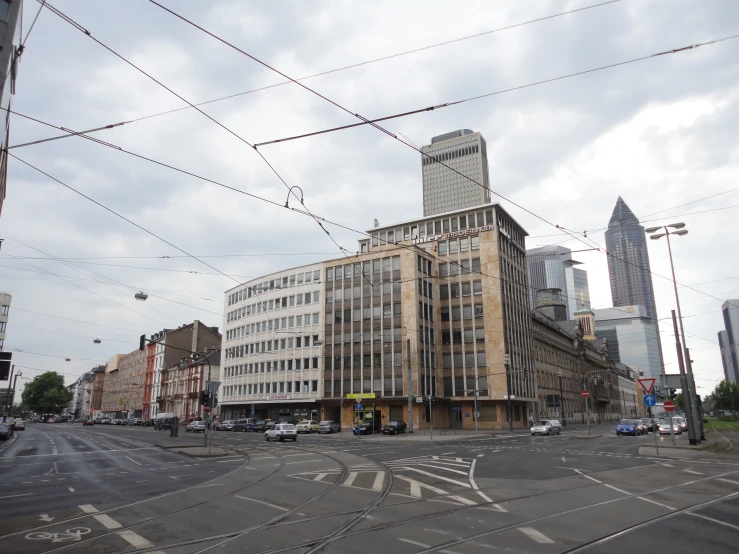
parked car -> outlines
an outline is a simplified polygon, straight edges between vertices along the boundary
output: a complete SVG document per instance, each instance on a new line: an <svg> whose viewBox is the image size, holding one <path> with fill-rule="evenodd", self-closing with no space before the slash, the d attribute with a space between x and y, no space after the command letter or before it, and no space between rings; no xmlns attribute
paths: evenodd
<svg viewBox="0 0 739 554"><path fill-rule="evenodd" d="M129 425L137 426L141 426L143 424L143 420L140 418L134 418L130 420L129 421Z"/></svg>
<svg viewBox="0 0 739 554"><path fill-rule="evenodd" d="M642 434L636 420L626 419L622 419L617 426L616 432L617 436L624 435L631 435L636 436Z"/></svg>
<svg viewBox="0 0 739 554"><path fill-rule="evenodd" d="M93 426L95 425L95 421L92 419L88 419L84 421L83 426Z"/></svg>
<svg viewBox="0 0 739 554"><path fill-rule="evenodd" d="M328 434L341 431L341 426L339 423L329 420L321 421L318 425L319 429L318 430L319 433L328 433Z"/></svg>
<svg viewBox="0 0 739 554"><path fill-rule="evenodd" d="M25 421L21 419L16 419L14 423L14 430L16 431L25 430Z"/></svg>
<svg viewBox="0 0 739 554"><path fill-rule="evenodd" d="M287 439L291 439L294 443L297 439L297 430L295 425L286 423L275 424L264 432L265 440L275 439L281 442Z"/></svg>
<svg viewBox="0 0 739 554"><path fill-rule="evenodd" d="M129 420L127 419L121 419L120 422L121 425L125 426L129 425Z"/></svg>
<svg viewBox="0 0 739 554"><path fill-rule="evenodd" d="M264 432L272 427L276 424L272 420L266 419L268 420L262 420L258 421L253 424L253 428L254 432Z"/></svg>
<svg viewBox="0 0 739 554"><path fill-rule="evenodd" d="M658 432L659 424L659 422L652 418L652 419L646 422L647 424L647 428L649 432Z"/></svg>
<svg viewBox="0 0 739 554"><path fill-rule="evenodd" d="M12 426L7 423L0 422L0 439L5 440L10 439L13 435L13 430Z"/></svg>
<svg viewBox="0 0 739 554"><path fill-rule="evenodd" d="M642 420L640 419L636 419L638 420L635 420L639 428L640 434L648 434L648 427L646 423Z"/></svg>
<svg viewBox="0 0 739 554"><path fill-rule="evenodd" d="M155 427L155 430L167 430L171 429L175 419L175 417L173 413L162 412L162 413L157 414L154 427Z"/></svg>
<svg viewBox="0 0 739 554"><path fill-rule="evenodd" d="M360 423L357 428L359 435L367 435L381 432L382 426L379 420L371 419L373 420L365 420Z"/></svg>
<svg viewBox="0 0 739 554"><path fill-rule="evenodd" d="M243 418L236 421L233 426L232 430L235 432L239 432L254 431L255 419L251 418Z"/></svg>
<svg viewBox="0 0 739 554"><path fill-rule="evenodd" d="M146 427L154 426L155 422L155 420L153 419L147 419L143 421L142 425Z"/></svg>
<svg viewBox="0 0 739 554"><path fill-rule="evenodd" d="M311 433L320 431L318 423L314 420L303 420L297 424L296 428L298 433Z"/></svg>
<svg viewBox="0 0 739 554"><path fill-rule="evenodd" d="M206 422L201 420L202 421L195 421L191 422L192 428L191 430L195 433L200 432L205 432L208 428L208 426Z"/></svg>
<svg viewBox="0 0 739 554"><path fill-rule="evenodd" d="M104 424L111 424L111 419L109 418L104 417L97 420L97 423Z"/></svg>
<svg viewBox="0 0 739 554"><path fill-rule="evenodd" d="M215 430L224 431L233 431L236 421L232 420L227 420L219 422L216 425Z"/></svg>
<svg viewBox="0 0 739 554"><path fill-rule="evenodd" d="M667 434L671 434L670 425L670 421L666 418L660 423L659 428L659 435ZM672 432L675 434L682 434L682 429L679 423L675 422L673 417L672 428Z"/></svg>
<svg viewBox="0 0 739 554"><path fill-rule="evenodd" d="M541 420L537 423L533 424L530 430L532 435L547 435L560 434L561 430L561 424L558 420L552 419L545 420Z"/></svg>
<svg viewBox="0 0 739 554"><path fill-rule="evenodd" d="M407 432L407 426L405 422L401 420L397 421L389 421L382 429L382 434L391 434L393 435Z"/></svg>

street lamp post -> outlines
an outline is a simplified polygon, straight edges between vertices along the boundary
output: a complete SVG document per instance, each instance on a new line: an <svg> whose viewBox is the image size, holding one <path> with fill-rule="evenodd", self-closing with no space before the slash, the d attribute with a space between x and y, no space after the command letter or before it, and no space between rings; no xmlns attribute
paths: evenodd
<svg viewBox="0 0 739 554"><path fill-rule="evenodd" d="M687 394L689 409L686 413L688 426L690 444L697 444L704 438L701 424L700 438L697 432L697 424L701 421L695 396L696 392L689 350L686 342L683 321L676 280L673 258L671 248L670 235L684 236L688 234L688 230L684 228L685 224L681 222L664 226L658 226L645 229L651 240L658 240L664 236L667 242L677 309L685 368L687 372Z"/></svg>

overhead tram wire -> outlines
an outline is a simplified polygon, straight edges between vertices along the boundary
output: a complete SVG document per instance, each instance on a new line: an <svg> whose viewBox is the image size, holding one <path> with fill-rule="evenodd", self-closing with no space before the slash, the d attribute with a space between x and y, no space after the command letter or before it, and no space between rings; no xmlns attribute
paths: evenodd
<svg viewBox="0 0 739 554"><path fill-rule="evenodd" d="M106 279L114 284L128 288L132 290L143 290L139 287L132 287L114 279L98 273L85 269L77 267L72 263L61 260L13 236L6 233L1 233L6 237L25 246L48 256L47 260L52 260L62 263L66 266L86 275L88 273ZM222 315L221 313L217 313L194 306L156 295L151 295L157 298L194 309L200 311L206 311L218 315ZM94 279L92 280L106 286L115 292L130 298L130 296L117 289L113 288L111 283ZM180 319L159 310L145 303L145 307L157 312L179 322Z"/></svg>
<svg viewBox="0 0 739 554"><path fill-rule="evenodd" d="M62 261L48 253L37 248L5 232L4 236L31 249L48 256L47 260L51 260L59 262L72 269L85 275L91 274L113 282L121 286L128 286L111 278L92 271L77 267L73 263ZM96 279L92 280L109 288L118 294L120 294L130 299L130 296L117 289L113 288L109 282ZM179 321L179 319L149 305L144 306L149 309L176 321ZM57 276L59 275L48 272L50 275ZM166 299L166 300L180 304L181 303ZM134 287L127 287L132 289Z"/></svg>
<svg viewBox="0 0 739 554"><path fill-rule="evenodd" d="M546 218L511 200L499 193L486 187L477 181L401 139L396 135L378 124L356 113L296 80L236 46L159 3L155 0L148 1L155 5L265 67L292 81L293 83L335 106L341 110L361 120L361 125L369 125L419 153L423 156L433 160L467 180L494 194L525 212L557 229L588 246L593 246L579 237L576 237L566 228L548 221ZM677 48L633 59L550 79L527 85L495 92L478 95L448 104L452 105L497 95L510 90L515 90L594 72L609 68L625 65L652 58L691 50L699 47L739 38L738 34L731 36ZM604 252L608 256L615 257L623 262L668 280L669 278L615 256L596 244L599 250ZM712 296L706 292L706 296Z"/></svg>
<svg viewBox="0 0 739 554"><path fill-rule="evenodd" d="M12 307L13 310L47 317L80 323L117 330L136 333L140 333L140 330L127 329L81 320L50 314L24 309L17 307L15 304Z"/></svg>
<svg viewBox="0 0 739 554"><path fill-rule="evenodd" d="M178 172L186 174L210 183L245 195L264 202L271 204L280 208L295 212L305 216L318 218L323 222L355 233L366 237L371 238L371 233L359 230L349 226L335 222L321 216L312 216L306 212L259 196L179 168L126 150L110 143L91 138L84 135L79 135L80 138L90 138L95 142L102 145L168 168ZM41 124L52 127L56 127L54 125L44 121L21 114L19 114ZM477 274L493 278L500 281L504 281L506 279L479 272ZM414 250L414 246L396 244L397 248ZM453 264L460 265L455 262L449 262ZM680 282L678 286L683 286Z"/></svg>
<svg viewBox="0 0 739 554"><path fill-rule="evenodd" d="M488 35L503 31L576 13L620 2L622 0L610 0L608 1L534 19L450 40L360 62L298 78L300 81L309 79L396 58ZM81 133L89 133L112 128L190 109L190 105L182 107L144 116L121 122L100 126ZM193 104L197 106L201 106L285 85L293 83L289 80L278 83ZM73 136L74 132L66 131L70 134L61 135L27 143L10 146L10 148L15 148L48 142Z"/></svg>
<svg viewBox="0 0 739 554"><path fill-rule="evenodd" d="M117 339L113 339L100 337L89 335L83 335L68 333L46 329L41 329L14 324L13 327L14 329L18 328L41 332L49 333L82 338L94 340L97 339L106 342L117 342L133 344L139 344L139 341L134 341Z"/></svg>

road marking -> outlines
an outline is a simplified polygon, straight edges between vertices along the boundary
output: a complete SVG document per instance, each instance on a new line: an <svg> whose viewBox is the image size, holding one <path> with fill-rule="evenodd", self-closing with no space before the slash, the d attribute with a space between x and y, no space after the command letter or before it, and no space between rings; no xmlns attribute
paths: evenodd
<svg viewBox="0 0 739 554"><path fill-rule="evenodd" d="M737 485L739 485L739 481L735 481L728 479L720 478L717 480Z"/></svg>
<svg viewBox="0 0 739 554"><path fill-rule="evenodd" d="M566 459L564 455L561 458L562 462L565 463L566 463Z"/></svg>
<svg viewBox="0 0 739 554"><path fill-rule="evenodd" d="M69 491L72 492L76 492L74 488L70 487L68 487Z"/></svg>
<svg viewBox="0 0 739 554"><path fill-rule="evenodd" d="M1 496L0 499L4 499L11 498L20 497L32 495L35 493L23 493L25 494L20 494L5 496Z"/></svg>
<svg viewBox="0 0 739 554"><path fill-rule="evenodd" d="M122 530L115 533L120 536L135 548L148 548L153 546L153 544L138 534L131 530Z"/></svg>
<svg viewBox="0 0 739 554"><path fill-rule="evenodd" d="M109 529L116 529L122 527L122 525L116 521L106 514L97 514L92 517Z"/></svg>
<svg viewBox="0 0 739 554"><path fill-rule="evenodd" d="M301 461L291 462L286 463L286 465L297 464L307 463L312 462L319 462L324 460L319 460L315 459L317 460L305 460Z"/></svg>
<svg viewBox="0 0 739 554"><path fill-rule="evenodd" d="M545 535L531 527L519 527L518 529L523 533L528 536L536 542L542 544L551 544L555 542L549 538Z"/></svg>
<svg viewBox="0 0 739 554"><path fill-rule="evenodd" d="M674 465L673 465L666 463L661 463L661 465L665 467L674 468Z"/></svg>
<svg viewBox="0 0 739 554"><path fill-rule="evenodd" d="M453 452L441 453L441 455L451 455L455 453L455 451L451 451Z"/></svg>
<svg viewBox="0 0 739 554"><path fill-rule="evenodd" d="M477 505L477 503L471 500L464 498L460 496L450 496L447 498L456 500L461 503L470 506Z"/></svg>
<svg viewBox="0 0 739 554"><path fill-rule="evenodd" d="M627 492L612 485L608 484L604 484L604 486L608 487L621 493L627 495L632 496L631 493Z"/></svg>
<svg viewBox="0 0 739 554"><path fill-rule="evenodd" d="M403 480L411 484L411 496L418 498L422 497L421 491L421 487L426 488L437 494L444 495L448 494L447 491L437 488L432 486L402 475L397 475L396 478Z"/></svg>
<svg viewBox="0 0 739 554"><path fill-rule="evenodd" d="M79 505L78 507L83 511L86 513L95 513L99 511L93 506L89 504L84 504L86 505Z"/></svg>
<svg viewBox="0 0 739 554"><path fill-rule="evenodd" d="M238 461L239 462L243 461L243 459L230 459L228 460L220 460L216 462L219 463L225 463Z"/></svg>
<svg viewBox="0 0 739 554"><path fill-rule="evenodd" d="M490 498L484 493L480 490L474 478L474 471L477 460L473 460L470 467L469 477L470 483L472 487L477 493L481 497L488 502L492 502L492 499Z"/></svg>
<svg viewBox="0 0 739 554"><path fill-rule="evenodd" d="M357 476L358 476L358 472L350 472L347 478L343 484L346 486L351 486L354 482Z"/></svg>
<svg viewBox="0 0 739 554"><path fill-rule="evenodd" d="M689 473L697 475L704 475L703 473L699 472L689 469L685 469L682 471Z"/></svg>
<svg viewBox="0 0 739 554"><path fill-rule="evenodd" d="M127 456L124 457L126 458L132 462L140 466L144 465L143 464Z"/></svg>
<svg viewBox="0 0 739 554"><path fill-rule="evenodd" d="M692 512L688 512L688 515L701 518L718 524L726 526L739 531L739 526L732 524L713 518Z"/></svg>
<svg viewBox="0 0 739 554"><path fill-rule="evenodd" d="M222 486L226 484L224 483L215 483L213 484L202 485L194 488L205 488L217 486Z"/></svg>
<svg viewBox="0 0 739 554"><path fill-rule="evenodd" d="M602 482L595 478L591 476L587 475L580 474L582 475L582 476L591 480L597 483L602 484Z"/></svg>
<svg viewBox="0 0 739 554"><path fill-rule="evenodd" d="M666 508L670 510L676 510L676 508L670 506L653 500L648 498L639 496L638 498L641 500Z"/></svg>
<svg viewBox="0 0 739 554"><path fill-rule="evenodd" d="M136 483L148 482L148 480L138 480L140 481L136 481Z"/></svg>
<svg viewBox="0 0 739 554"><path fill-rule="evenodd" d="M263 501L252 498L245 497L238 495L233 495L237 498L253 502L274 508L285 512L289 512L289 509L273 504Z"/></svg>
<svg viewBox="0 0 739 554"><path fill-rule="evenodd" d="M320 473L312 480L317 481L322 481L324 477L325 477L329 474L327 473Z"/></svg>
<svg viewBox="0 0 739 554"><path fill-rule="evenodd" d="M375 479L371 489L376 492L382 492L385 479L385 473L381 471L377 471Z"/></svg>
<svg viewBox="0 0 739 554"><path fill-rule="evenodd" d="M434 478L443 480L457 485L466 488L472 488L470 484L442 476L431 473L417 468L407 467L402 468L396 468L400 469L417 472Z"/></svg>

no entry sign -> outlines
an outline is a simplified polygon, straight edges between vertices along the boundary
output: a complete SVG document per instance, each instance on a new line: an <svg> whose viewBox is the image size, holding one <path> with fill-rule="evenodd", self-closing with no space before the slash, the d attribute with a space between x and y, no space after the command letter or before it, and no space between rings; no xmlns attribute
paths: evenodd
<svg viewBox="0 0 739 554"><path fill-rule="evenodd" d="M675 406L674 402L670 401L665 401L663 405L664 410L668 412L672 412L675 410Z"/></svg>
<svg viewBox="0 0 739 554"><path fill-rule="evenodd" d="M583 390L581 394L583 398L585 398L589 397L589 392L587 390Z"/></svg>

